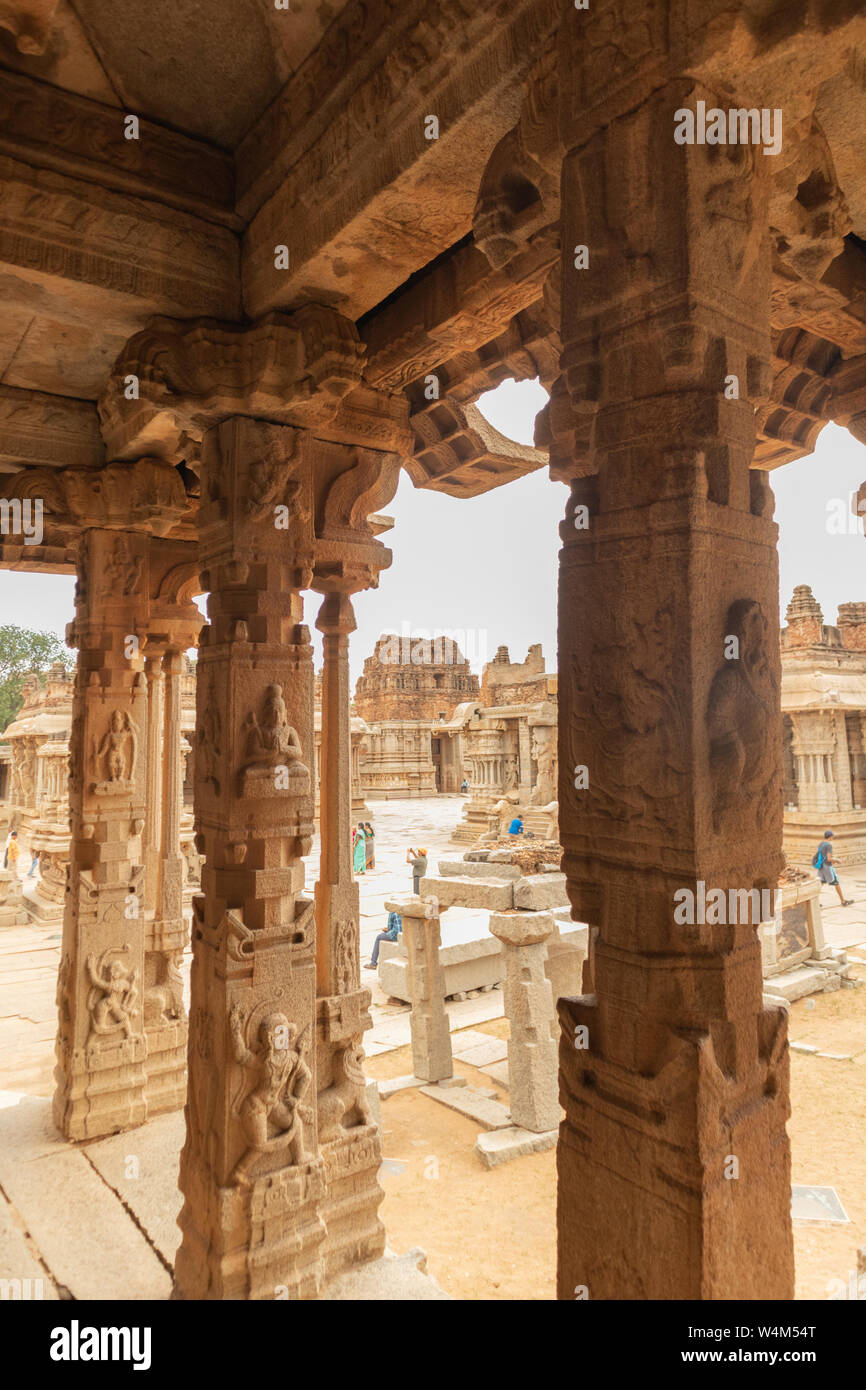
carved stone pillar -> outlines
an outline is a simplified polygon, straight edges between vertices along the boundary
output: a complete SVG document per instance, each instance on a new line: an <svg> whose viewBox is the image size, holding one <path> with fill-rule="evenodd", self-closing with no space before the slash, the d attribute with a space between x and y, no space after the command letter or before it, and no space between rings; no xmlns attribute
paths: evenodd
<svg viewBox="0 0 866 1390"><path fill-rule="evenodd" d="M834 763L838 810L843 811L852 811L854 806L851 761L849 752L846 716L844 710L835 710L832 715L835 729L835 750Z"/></svg>
<svg viewBox="0 0 866 1390"><path fill-rule="evenodd" d="M187 1021L180 968L187 937L183 914L183 869L180 849L181 697L182 653L171 649L162 655L160 666L160 721L154 745L155 792L160 812L154 817L160 829L153 872L153 910L146 923L144 1022L148 1046L146 1066L148 1115L182 1107L186 1096Z"/></svg>
<svg viewBox="0 0 866 1390"><path fill-rule="evenodd" d="M414 1075L430 1083L442 1081L454 1075L449 1021L445 1005L444 971L440 960L441 934L440 917L432 913L429 905L421 897L411 896L386 902L386 910L399 912L402 916L404 945L407 951L407 983L412 1005L410 1020Z"/></svg>
<svg viewBox="0 0 866 1390"><path fill-rule="evenodd" d="M786 1021L782 1008L762 1008L761 954L755 926L730 907L730 890L776 887L781 866L781 731L776 533L766 475L752 470L755 404L768 390L770 272L767 201L772 162L755 146L676 145L673 138L677 109L744 104L676 78L637 105L620 93L622 115L582 112L595 70L575 52L561 108L568 152L563 169L562 366L565 395L555 393L558 474L573 484L562 533L559 611L559 802L565 872L575 916L599 929L592 956L594 995L561 1000L560 1094L566 1111L558 1149L559 1297L585 1288L592 1299L785 1299L793 1297ZM723 891L724 908L700 913L700 884ZM588 268L575 268L575 245L589 247Z"/></svg>
<svg viewBox="0 0 866 1390"><path fill-rule="evenodd" d="M298 476L295 430L235 416L206 431L202 448L202 504L199 517L201 579L209 597L210 626L202 630L197 671L196 846L205 856L201 896L194 901L187 1133L180 1168L182 1242L175 1265L176 1295L185 1298L266 1298L315 1296L322 1279L324 1164L318 1152L315 1100L315 939L313 903L303 894L304 866L312 835L313 668L309 632L303 624L300 591L309 582L311 513L308 475ZM284 490L294 486L295 504L287 530L276 529L273 510L257 488L263 458Z"/></svg>
<svg viewBox="0 0 866 1390"><path fill-rule="evenodd" d="M557 1044L554 1036L555 1014L552 988L545 972L548 940L554 933L554 920L548 913L494 913L490 915L489 929L503 944L505 963L504 1004L510 1030L508 1046L509 1082L509 1105L513 1123L533 1132L542 1133L556 1129L561 1119L557 1082Z"/></svg>
<svg viewBox="0 0 866 1390"><path fill-rule="evenodd" d="M144 665L147 695L146 730L146 790L145 823L143 832L144 884L144 913L150 916L154 914L158 886L161 834L162 796L161 777L163 726L163 675L160 655L146 648Z"/></svg>
<svg viewBox="0 0 866 1390"><path fill-rule="evenodd" d="M110 1134L140 1123L145 1119L145 1040L142 1023L142 997L144 985L143 876L140 835L144 826L146 683L140 658L129 655L128 637L136 632L146 602L144 583L148 539L144 535L91 528L81 537L75 616L67 637L78 649L69 753L70 769L71 856L58 993L59 1014L54 1120L66 1138L80 1140Z"/></svg>

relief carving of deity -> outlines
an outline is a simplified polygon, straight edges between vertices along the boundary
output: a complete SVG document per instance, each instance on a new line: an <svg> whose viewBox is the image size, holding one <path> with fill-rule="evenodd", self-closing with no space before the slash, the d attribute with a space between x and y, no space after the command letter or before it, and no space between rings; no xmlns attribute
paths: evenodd
<svg viewBox="0 0 866 1390"><path fill-rule="evenodd" d="M722 662L713 679L708 699L706 721L710 741L709 756L712 785L713 826L718 833L730 813L740 816L745 804L754 807L760 821L764 807L772 799L776 774L776 759L768 734L772 720L777 720L776 681L768 658L767 623L760 604L753 600L741 599L730 605L726 620L726 641L736 636L738 655Z"/></svg>
<svg viewBox="0 0 866 1390"><path fill-rule="evenodd" d="M138 974L136 970L129 971L120 960L108 961L111 951L110 947L98 959L94 953L88 955L86 963L88 976L92 985L86 1004L91 1015L91 1030L98 1035L110 1035L121 1031L126 1039L132 1037L132 1022L138 1011ZM121 953L128 953L130 946L124 946Z"/></svg>
<svg viewBox="0 0 866 1390"><path fill-rule="evenodd" d="M236 1106L248 1146L235 1168L233 1177L240 1186L251 1183L250 1170L259 1158L286 1151L295 1165L307 1162L304 1125L314 1123L314 1113L306 1099L312 1084L312 1074L305 1057L308 1048L307 1029L302 1032L281 1013L270 1013L259 1023L254 1047L248 1046L244 1036L250 1020L245 1021L240 1006L236 1004L231 1009L229 1021L236 1062L252 1075L252 1088Z"/></svg>
<svg viewBox="0 0 866 1390"><path fill-rule="evenodd" d="M111 713L108 728L96 751L96 762L103 779L95 786L96 791L117 791L127 789L132 780L136 763L138 744L138 731L135 723L128 711L116 709Z"/></svg>

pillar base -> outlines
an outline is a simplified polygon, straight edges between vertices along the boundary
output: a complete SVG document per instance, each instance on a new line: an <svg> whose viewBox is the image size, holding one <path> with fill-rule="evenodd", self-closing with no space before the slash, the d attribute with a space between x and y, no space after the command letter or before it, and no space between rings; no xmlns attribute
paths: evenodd
<svg viewBox="0 0 866 1390"><path fill-rule="evenodd" d="M202 1211L205 1197L211 1195L212 1234L208 1236L194 1229L185 1204L178 1221L184 1237L176 1259L173 1298L192 1300L297 1300L317 1298L324 1281L322 1250L326 1230L319 1214L325 1179L325 1165L319 1158L274 1173L246 1184L213 1189L205 1182L195 1205ZM189 1198L193 1185L187 1177L184 1186Z"/></svg>
<svg viewBox="0 0 866 1390"><path fill-rule="evenodd" d="M78 1141L103 1137L143 1124L147 1116L145 1064L146 1044L143 1037L133 1037L105 1047L88 1048L86 1054L73 1053L67 1069L58 1064L55 1070L56 1089L53 1102L53 1116L56 1127L67 1139Z"/></svg>

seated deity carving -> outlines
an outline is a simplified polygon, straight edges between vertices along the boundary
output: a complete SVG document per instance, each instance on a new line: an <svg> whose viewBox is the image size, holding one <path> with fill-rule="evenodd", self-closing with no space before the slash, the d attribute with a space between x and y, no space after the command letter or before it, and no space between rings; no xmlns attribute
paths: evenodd
<svg viewBox="0 0 866 1390"><path fill-rule="evenodd" d="M298 732L289 724L287 708L280 684L271 684L266 688L260 717L252 710L244 722L245 740L242 795L258 795L290 792L300 796L310 790L310 773L303 761L303 752Z"/></svg>
<svg viewBox="0 0 866 1390"><path fill-rule="evenodd" d="M257 1046L250 1048L244 1038L245 1023L240 1005L233 1005L229 1019L236 1061L253 1074L253 1087L237 1108L248 1147L235 1167L234 1180L241 1185L248 1185L252 1180L250 1171L257 1161L267 1155L289 1154L291 1163L298 1165L308 1161L303 1125L314 1123L314 1112L305 1100L312 1084L312 1073L304 1055L308 1047L307 1028L302 1032L281 1013L270 1013L259 1024Z"/></svg>
<svg viewBox="0 0 866 1390"><path fill-rule="evenodd" d="M108 1035L120 1032L127 1038L132 1037L132 1021L138 1011L138 974L136 970L129 971L120 960L108 961L111 951L110 947L98 959L94 953L88 955L86 962L88 976L93 987L89 992L87 1004L91 1017L91 1027L93 1032L99 1035ZM129 947L124 945L123 952L128 952Z"/></svg>

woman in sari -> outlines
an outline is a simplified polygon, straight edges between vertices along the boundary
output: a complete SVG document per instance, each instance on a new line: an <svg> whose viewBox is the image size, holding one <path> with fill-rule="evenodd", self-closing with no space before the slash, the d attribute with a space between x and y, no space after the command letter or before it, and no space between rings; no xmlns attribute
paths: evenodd
<svg viewBox="0 0 866 1390"><path fill-rule="evenodd" d="M363 826L359 824L357 828L353 829L352 843L353 847L353 866L355 873L364 874L366 865L366 837Z"/></svg>
<svg viewBox="0 0 866 1390"><path fill-rule="evenodd" d="M365 854L366 852L366 869L371 870L375 868L375 856L374 831L370 823L368 822L364 824L364 830L366 837Z"/></svg>

